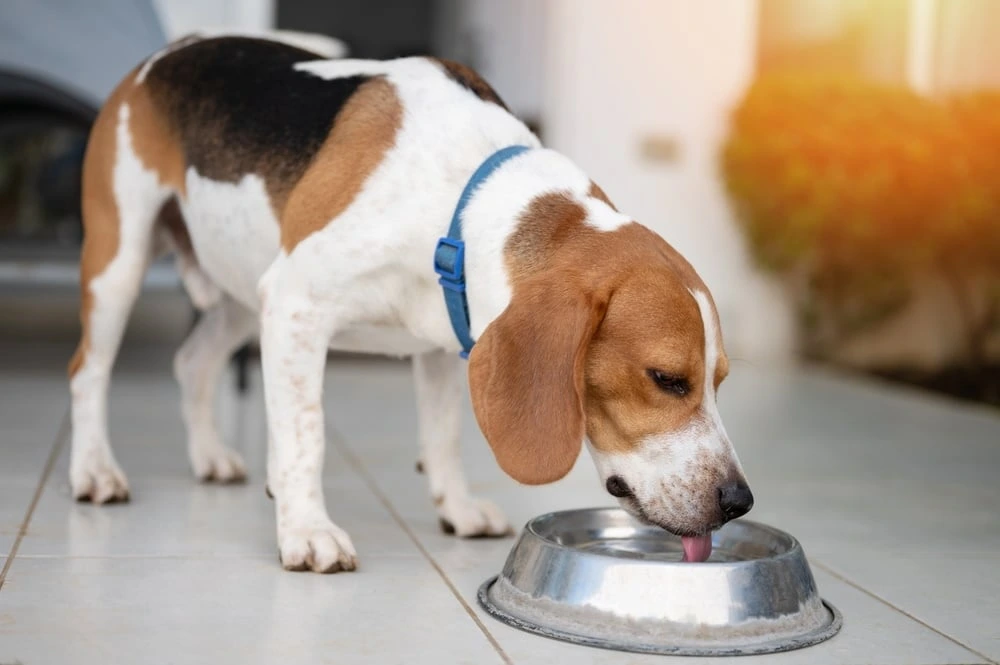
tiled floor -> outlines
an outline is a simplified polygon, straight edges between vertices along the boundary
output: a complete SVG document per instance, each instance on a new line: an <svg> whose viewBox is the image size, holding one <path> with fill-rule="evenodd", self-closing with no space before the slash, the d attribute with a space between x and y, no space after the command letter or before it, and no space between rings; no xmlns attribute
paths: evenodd
<svg viewBox="0 0 1000 665"><path fill-rule="evenodd" d="M0 360L0 561L10 560L0 593L0 664L131 663L662 663L675 661L576 647L525 634L496 622L477 609L474 598L479 582L498 571L513 541L462 541L440 534L422 476L414 474L416 418L408 367L388 361L335 361L329 371L326 400L330 431L325 484L332 517L352 535L363 563L359 572L329 576L285 573L276 562L272 506L263 493L264 425L259 374L246 397L223 394L222 420L232 442L245 454L253 478L243 487L200 486L189 476L167 348L131 347L123 355L111 396L113 442L134 491L131 504L101 508L73 503L68 493L65 418L68 396L62 369L70 349L57 345L4 348ZM722 392L721 407L758 498L752 517L788 530L802 540L823 595L844 612L845 628L835 639L804 651L738 660L742 663L929 664L1000 662L1000 414L813 371L786 374L738 364ZM516 525L551 509L610 504L585 457L565 481L543 488L519 488L498 470L469 413L465 423L465 453L473 487L501 504Z"/></svg>

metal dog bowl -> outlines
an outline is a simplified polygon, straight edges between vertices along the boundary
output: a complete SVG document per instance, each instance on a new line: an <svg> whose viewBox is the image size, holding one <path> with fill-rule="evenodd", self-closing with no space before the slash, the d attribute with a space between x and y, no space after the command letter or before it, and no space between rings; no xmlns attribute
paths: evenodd
<svg viewBox="0 0 1000 665"><path fill-rule="evenodd" d="M529 521L510 554L501 574L485 582L479 589L478 601L489 614L505 623L530 632L583 645L643 653L683 655L748 655L792 650L816 644L837 634L843 622L839 611L821 599L801 546L789 535L771 527L742 519L729 523L713 535L713 553L706 563L681 563L682 540L657 527L642 524L618 508L565 511L544 515Z"/></svg>

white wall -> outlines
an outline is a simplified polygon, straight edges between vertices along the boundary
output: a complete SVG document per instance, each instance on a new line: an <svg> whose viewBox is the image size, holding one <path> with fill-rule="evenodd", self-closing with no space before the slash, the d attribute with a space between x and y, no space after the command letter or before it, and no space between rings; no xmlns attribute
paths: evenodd
<svg viewBox="0 0 1000 665"><path fill-rule="evenodd" d="M523 118L536 119L541 112L545 60L546 16L545 0L438 0L439 13L435 46L443 56L458 60L475 68L497 91L511 110Z"/></svg>
<svg viewBox="0 0 1000 665"><path fill-rule="evenodd" d="M276 0L152 0L163 25L168 40L176 39L198 29L225 29L251 31L267 30L273 27L276 15Z"/></svg>
<svg viewBox="0 0 1000 665"><path fill-rule="evenodd" d="M681 0L548 0L544 46L543 128L548 145L567 154L592 175L620 209L661 234L692 262L712 291L717 303L730 356L752 360L790 359L793 349L793 324L790 307L778 291L752 268L742 238L734 223L718 172L718 153L726 131L728 114L751 80L755 60L757 5L756 0L700 3ZM641 144L650 134L674 140L680 150L675 162L657 162L642 158Z"/></svg>

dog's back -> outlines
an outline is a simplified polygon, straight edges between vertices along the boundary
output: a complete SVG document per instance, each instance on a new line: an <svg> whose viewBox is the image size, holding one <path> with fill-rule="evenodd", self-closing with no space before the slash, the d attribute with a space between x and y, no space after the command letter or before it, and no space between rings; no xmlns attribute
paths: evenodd
<svg viewBox="0 0 1000 665"><path fill-rule="evenodd" d="M123 80L103 109L91 137L85 167L84 221L85 233L83 288L101 273L121 246L123 223L135 228L137 252L164 245L177 252L182 276L197 305L216 301L213 284L251 308L256 308L256 283L282 246L287 251L346 210L393 147L404 156L407 174L424 173L427 181L414 180L412 191L399 186L379 199L383 209L407 199L411 207L445 217L466 172L507 137L537 143L524 126L509 114L496 92L470 69L452 62L427 58L410 58L392 61L330 60L320 54L274 39L194 36L174 43L139 66ZM164 214L156 221L157 211L176 200L184 215ZM136 209L125 211L118 195L127 189ZM419 201L420 195L442 195L431 201Z"/></svg>
<svg viewBox="0 0 1000 665"><path fill-rule="evenodd" d="M182 151L186 168L194 168L201 177L221 182L237 182L247 173L262 176L280 206L290 189L300 179L328 137L339 113L362 86L376 77L362 74L329 80L295 69L296 64L320 60L322 56L287 44L261 39L227 37L196 41L154 61L142 81L155 109ZM366 112L377 115L381 109L369 108Z"/></svg>

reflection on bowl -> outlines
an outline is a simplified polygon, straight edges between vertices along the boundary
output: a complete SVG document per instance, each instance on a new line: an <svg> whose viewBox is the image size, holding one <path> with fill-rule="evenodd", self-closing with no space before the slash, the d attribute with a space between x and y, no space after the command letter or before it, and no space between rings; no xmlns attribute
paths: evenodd
<svg viewBox="0 0 1000 665"><path fill-rule="evenodd" d="M484 609L499 620L531 632L576 643L634 652L701 655L733 655L778 652L809 646L834 636L843 622L838 611L821 600L801 546L793 537L771 527L744 520L732 521L713 535L713 553L707 562L699 564L682 563L681 539L653 526L641 524L622 510L609 508L568 511L539 516L528 523L511 552L501 574L480 587L479 600Z"/></svg>

